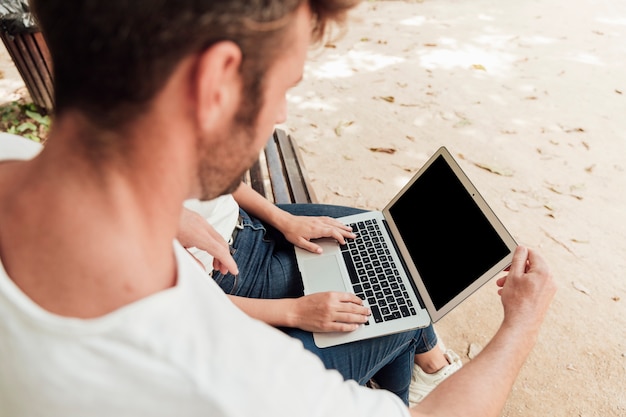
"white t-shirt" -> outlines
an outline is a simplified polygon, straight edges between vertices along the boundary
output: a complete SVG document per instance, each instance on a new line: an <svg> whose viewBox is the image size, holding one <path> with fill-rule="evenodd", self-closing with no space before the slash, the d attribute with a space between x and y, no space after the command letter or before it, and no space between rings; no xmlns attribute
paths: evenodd
<svg viewBox="0 0 626 417"><path fill-rule="evenodd" d="M0 417L73 416L151 416L272 416L407 416L408 411L400 399L387 391L364 388L353 381L345 382L338 372L326 369L316 356L302 348L300 342L271 327L250 318L234 306L219 288L178 243L174 242L178 271L176 286L152 295L96 319L67 318L51 314L34 303L13 283L0 263ZM15 153L7 152L0 136L0 159L16 159Z"/></svg>

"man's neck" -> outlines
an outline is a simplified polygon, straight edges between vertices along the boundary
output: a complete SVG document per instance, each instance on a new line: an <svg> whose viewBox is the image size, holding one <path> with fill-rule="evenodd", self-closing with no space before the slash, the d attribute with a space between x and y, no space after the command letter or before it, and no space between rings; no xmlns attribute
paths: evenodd
<svg viewBox="0 0 626 417"><path fill-rule="evenodd" d="M80 136L70 130L64 130L61 120L61 129L53 131L48 143L40 155L32 161L7 164L0 167L0 257L9 276L32 300L48 311L61 315L86 318L100 316L127 304L174 285L176 281L176 265L173 252L172 241L176 234L185 189L181 166L167 149L167 143L160 142L149 159L137 155L125 155L121 158L104 160L94 164L87 163L80 151L79 144Z"/></svg>

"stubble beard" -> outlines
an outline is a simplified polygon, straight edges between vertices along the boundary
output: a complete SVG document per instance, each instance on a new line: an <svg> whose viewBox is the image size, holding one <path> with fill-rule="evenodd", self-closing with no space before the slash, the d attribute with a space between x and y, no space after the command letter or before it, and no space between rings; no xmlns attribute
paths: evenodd
<svg viewBox="0 0 626 417"><path fill-rule="evenodd" d="M244 174L254 163L258 158L260 149L256 152L251 152L257 133L257 119L263 103L260 83L246 89L254 99L244 101L234 118L226 134L217 141L209 141L211 146L201 146L198 152L201 156L198 175L201 199L208 200L234 192L242 182ZM199 144L206 143L200 139Z"/></svg>
<svg viewBox="0 0 626 417"><path fill-rule="evenodd" d="M210 200L235 191L242 182L244 174L258 158L258 154L252 154L250 150L254 131L248 126L239 126L233 129L228 136L219 140L219 145L206 146L199 150L200 158L198 173L201 200Z"/></svg>

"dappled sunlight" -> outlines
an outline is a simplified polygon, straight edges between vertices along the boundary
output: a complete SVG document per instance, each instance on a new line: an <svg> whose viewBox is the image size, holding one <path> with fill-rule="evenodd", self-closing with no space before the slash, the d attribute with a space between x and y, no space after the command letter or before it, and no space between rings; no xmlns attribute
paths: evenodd
<svg viewBox="0 0 626 417"><path fill-rule="evenodd" d="M409 18L400 20L399 23L400 25L409 26L413 26L418 27L416 26L421 26L426 22L426 18L423 16L414 16Z"/></svg>
<svg viewBox="0 0 626 417"><path fill-rule="evenodd" d="M417 52L420 56L420 65L425 68L432 70L437 69L442 69L449 70L457 68L470 69L479 69L491 75L495 75L504 76L517 58L515 55L503 52L494 52L471 45L467 45L456 49L450 49L440 48L429 50L424 50Z"/></svg>
<svg viewBox="0 0 626 417"><path fill-rule="evenodd" d="M531 36L523 36L519 37L519 41L520 45L526 46L537 45L548 45L556 43L558 40L554 38L538 35Z"/></svg>
<svg viewBox="0 0 626 417"><path fill-rule="evenodd" d="M298 108L299 109L308 109L321 110L335 112L338 110L341 103L338 99L317 97L315 92L311 91L304 95L288 94L287 99L290 105Z"/></svg>
<svg viewBox="0 0 626 417"><path fill-rule="evenodd" d="M604 17L600 18L597 18L596 21L600 23L611 25L613 25L626 26L626 17Z"/></svg>
<svg viewBox="0 0 626 417"><path fill-rule="evenodd" d="M0 79L0 104L3 104L19 100L22 96L19 89L23 87L24 85L23 81L16 77L14 78L4 79Z"/></svg>
<svg viewBox="0 0 626 417"><path fill-rule="evenodd" d="M575 62L586 64L599 66L601 65L605 65L605 63L601 61L599 57L598 56L583 52L580 52L578 55L569 58Z"/></svg>
<svg viewBox="0 0 626 417"><path fill-rule="evenodd" d="M536 35L530 36L513 36L509 34L500 34L494 29L490 27L482 28L485 33L475 37L471 42L463 43L456 39L448 37L443 37L437 40L435 48L424 49L417 51L422 66L428 69L441 69L448 70L457 68L474 69L480 69L491 75L503 76L520 57L504 51L512 48L512 42L523 46L544 45L555 44L558 40L552 37Z"/></svg>
<svg viewBox="0 0 626 417"><path fill-rule="evenodd" d="M473 39L475 43L485 46L489 47L490 49L495 48L506 48L508 43L512 40L512 36L507 34L485 34L477 36Z"/></svg>
<svg viewBox="0 0 626 417"><path fill-rule="evenodd" d="M393 182L393 186L399 190L400 189L405 186L412 177L414 175L406 173L408 174L404 175L399 175L395 177L392 181Z"/></svg>
<svg viewBox="0 0 626 417"><path fill-rule="evenodd" d="M528 121L529 120L518 118L512 118L510 121L512 125L513 125L517 127L525 127L533 125Z"/></svg>
<svg viewBox="0 0 626 417"><path fill-rule="evenodd" d="M626 103L626 42L626 0L584 0L570 4L556 1L526 2L478 1L362 1L357 24L343 38L328 45L307 66L303 83L288 96L293 116L286 125L298 140L318 198L323 202L381 210L440 145L447 147L521 242L546 249L560 276L570 276L596 291L593 299L570 288L562 297L578 296L596 304L608 322L623 321L623 291L622 281L624 262L610 262L624 257L608 248L618 235L623 241L626 194L613 191L625 189L626 119L620 115ZM567 410L569 415L617 415L614 400L610 409L600 401L587 402L585 386L571 395L569 382L584 376L606 398L623 398L624 377L614 374L588 372L584 364L605 356L589 357L583 347L561 363L560 372L553 367L546 373L540 363L529 362L524 388L516 391L504 415L541 415L541 411ZM602 348L622 358L623 342L609 332L603 338ZM566 381L546 396L549 406L530 397L552 383L554 374ZM559 343L561 320L555 313L549 331L545 332L550 349ZM596 284L598 273L620 289L610 292ZM458 338L454 321L449 333ZM598 216L603 204L609 211ZM622 415L626 403L618 401ZM577 367L566 368L570 360Z"/></svg>
<svg viewBox="0 0 626 417"><path fill-rule="evenodd" d="M406 59L396 56L385 55L368 51L359 51L353 50L343 55L328 55L324 56L324 62L316 68L309 68L311 76L320 79L346 78L352 76L357 70L359 73L366 72L376 72L390 66L404 61Z"/></svg>

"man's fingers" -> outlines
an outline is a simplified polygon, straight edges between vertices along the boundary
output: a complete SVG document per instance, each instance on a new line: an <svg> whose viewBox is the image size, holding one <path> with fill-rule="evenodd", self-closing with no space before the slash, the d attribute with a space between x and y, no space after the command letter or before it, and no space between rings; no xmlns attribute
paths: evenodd
<svg viewBox="0 0 626 417"><path fill-rule="evenodd" d="M543 274L548 273L549 269L548 265L544 258L538 255L534 250L528 249L528 254L529 268L538 273Z"/></svg>
<svg viewBox="0 0 626 417"><path fill-rule="evenodd" d="M522 246L518 246L515 251L513 257L511 265L509 269L509 272L518 276L520 276L524 274L526 270L527 263L528 257L528 249Z"/></svg>

